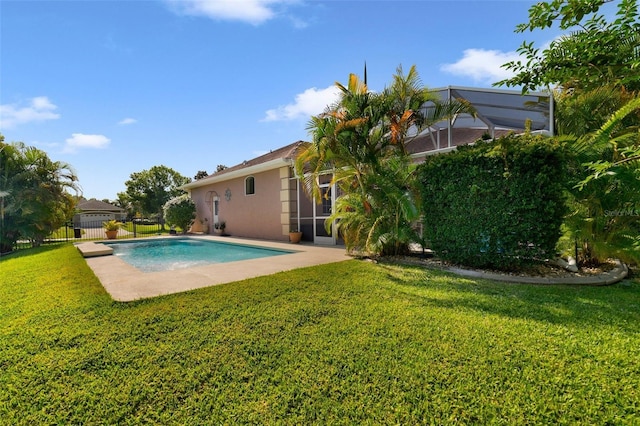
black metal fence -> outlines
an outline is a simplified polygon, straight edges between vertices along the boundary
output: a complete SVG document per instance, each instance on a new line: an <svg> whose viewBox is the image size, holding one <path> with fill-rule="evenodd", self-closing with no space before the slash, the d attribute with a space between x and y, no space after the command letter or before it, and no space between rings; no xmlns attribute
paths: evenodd
<svg viewBox="0 0 640 426"><path fill-rule="evenodd" d="M121 221L118 229L113 233L107 234L107 231L103 225L104 221L84 221L80 223L69 223L63 228L52 234L49 239L69 241L74 240L93 240L129 238L140 238L159 235L163 233L167 233L170 231L160 222L142 219L135 219L131 221Z"/></svg>
<svg viewBox="0 0 640 426"><path fill-rule="evenodd" d="M164 234L175 233L175 231L171 231L167 226L160 222L146 219L136 219L132 221L121 221L119 229L112 236L108 236L103 225L104 221L84 221L75 224L71 222L60 228L45 238L41 241L34 241L26 239L21 239L16 242L13 247L13 251L24 249L31 248L41 244L52 244L70 242L77 242L93 240L103 240L113 238L117 239L150 237Z"/></svg>

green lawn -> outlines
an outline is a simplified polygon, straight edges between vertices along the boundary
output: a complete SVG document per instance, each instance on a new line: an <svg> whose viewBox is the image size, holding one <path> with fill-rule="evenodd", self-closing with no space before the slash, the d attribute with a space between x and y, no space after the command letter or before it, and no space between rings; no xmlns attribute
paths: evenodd
<svg viewBox="0 0 640 426"><path fill-rule="evenodd" d="M299 270L161 298L125 304L113 302L72 245L27 250L0 260L0 424L235 424L239 423L330 424L639 424L640 415L640 282L628 282L605 288L510 285L460 278L437 271L356 261Z"/></svg>

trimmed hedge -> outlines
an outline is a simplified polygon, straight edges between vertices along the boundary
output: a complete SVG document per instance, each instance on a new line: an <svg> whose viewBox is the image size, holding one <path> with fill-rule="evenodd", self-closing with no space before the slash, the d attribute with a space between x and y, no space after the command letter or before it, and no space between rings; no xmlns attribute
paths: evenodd
<svg viewBox="0 0 640 426"><path fill-rule="evenodd" d="M564 193L566 174L566 152L554 139L526 134L521 136L509 135L492 142L479 142L473 146L464 146L451 153L429 157L418 169L423 204L425 235L440 258L462 265L507 269L533 263L543 259L555 257L556 244L561 234L560 228L566 211Z"/></svg>

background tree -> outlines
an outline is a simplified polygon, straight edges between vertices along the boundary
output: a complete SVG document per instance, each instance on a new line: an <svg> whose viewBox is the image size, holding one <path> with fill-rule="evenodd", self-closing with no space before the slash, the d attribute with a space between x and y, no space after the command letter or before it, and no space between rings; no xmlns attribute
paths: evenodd
<svg viewBox="0 0 640 426"><path fill-rule="evenodd" d="M199 170L194 177L194 180L199 180L207 177L208 176L209 176L208 172L207 172L203 170Z"/></svg>
<svg viewBox="0 0 640 426"><path fill-rule="evenodd" d="M71 219L75 209L75 198L67 190L78 190L77 177L69 164L62 162L52 161L45 152L33 147L29 147L20 142L8 144L4 144L4 136L0 136L0 252L10 252L18 239L27 239L35 246L42 243L45 237Z"/></svg>
<svg viewBox="0 0 640 426"><path fill-rule="evenodd" d="M169 225L174 225L182 229L183 233L186 233L196 217L196 208L195 204L187 194L183 194L168 201L163 207L165 219Z"/></svg>
<svg viewBox="0 0 640 426"><path fill-rule="evenodd" d="M529 22L516 26L516 32L521 32L549 28L557 22L561 30L578 29L551 42L550 46L543 50L536 48L532 42L524 42L517 51L525 58L507 63L503 67L514 72L515 76L496 83L494 85L520 86L525 91L547 87L560 86L565 89L577 88L581 90L591 90L602 86L611 85L624 88L629 91L640 90L640 23L637 0L620 0L615 19L610 22L596 13L607 0L555 0L550 2L538 2L529 9Z"/></svg>
<svg viewBox="0 0 640 426"><path fill-rule="evenodd" d="M216 169L216 173L224 170L228 168L226 165L220 164L218 165L217 165Z"/></svg>
<svg viewBox="0 0 640 426"><path fill-rule="evenodd" d="M125 196L132 204L136 210L144 215L153 216L157 216L164 229L163 216L163 206L167 201L184 193L179 187L191 181L188 177L183 176L171 168L162 165L160 166L154 166L148 170L132 173L129 180L125 182L126 188ZM122 193L117 195L121 197Z"/></svg>
<svg viewBox="0 0 640 426"><path fill-rule="evenodd" d="M136 212L132 202L126 193L127 192L119 193L117 195L118 198L112 202L112 204L123 209L127 213L127 218L131 219L135 217Z"/></svg>

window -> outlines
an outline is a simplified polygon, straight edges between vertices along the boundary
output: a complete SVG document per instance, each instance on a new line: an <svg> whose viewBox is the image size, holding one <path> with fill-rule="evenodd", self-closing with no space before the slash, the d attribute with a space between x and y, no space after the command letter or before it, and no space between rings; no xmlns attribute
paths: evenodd
<svg viewBox="0 0 640 426"><path fill-rule="evenodd" d="M245 179L245 195L250 195L255 194L255 180L253 176L250 176Z"/></svg>
<svg viewBox="0 0 640 426"><path fill-rule="evenodd" d="M331 192L330 188L328 187L326 188L322 188L321 190L323 195L322 198L322 213L325 214L331 214L332 201Z"/></svg>

